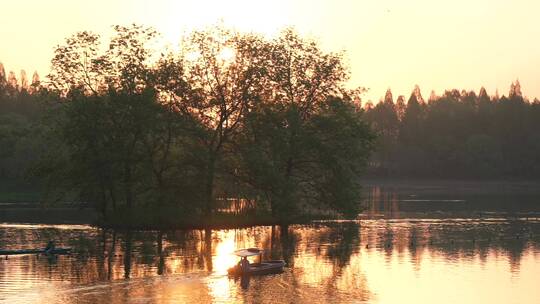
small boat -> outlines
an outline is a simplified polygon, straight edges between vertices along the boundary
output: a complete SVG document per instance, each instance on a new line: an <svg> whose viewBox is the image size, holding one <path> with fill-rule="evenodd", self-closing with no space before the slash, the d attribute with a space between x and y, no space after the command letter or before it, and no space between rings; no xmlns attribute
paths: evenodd
<svg viewBox="0 0 540 304"><path fill-rule="evenodd" d="M48 251L44 249L32 249L10 250L0 250L0 256L6 255L10 255L31 254L46 254L50 255L63 254L68 254L71 252L71 248L53 248L55 249L48 250Z"/></svg>
<svg viewBox="0 0 540 304"><path fill-rule="evenodd" d="M229 275L242 275L246 274L255 275L259 275L279 273L283 272L283 267L287 264L282 260L274 260L262 261L262 256L263 250L256 248L248 248L246 249L241 249L234 252L237 256L243 259L252 256L259 256L259 261L256 263L248 263L250 267L242 267L240 263L228 269Z"/></svg>

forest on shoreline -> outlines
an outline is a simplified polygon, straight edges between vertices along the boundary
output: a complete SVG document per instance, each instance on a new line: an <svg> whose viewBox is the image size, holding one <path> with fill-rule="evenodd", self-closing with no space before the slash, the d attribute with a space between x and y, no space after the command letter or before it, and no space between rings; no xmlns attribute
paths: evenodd
<svg viewBox="0 0 540 304"><path fill-rule="evenodd" d="M104 45L99 35L88 32L76 33L56 48L51 72L42 83L36 73L30 82L24 72L19 78L0 67L0 189L2 200L15 201L22 199L17 193L38 193L37 198L44 206L66 201L85 202L99 212L103 224L129 224L176 223L179 218L186 222L239 223L303 221L310 217L355 216L360 211L361 177L393 178L402 177L420 178L537 179L540 175L540 101L524 99L519 82L512 83L508 96L489 96L483 87L479 92L450 90L439 96L432 93L426 102L416 86L408 99L400 95L395 102L390 89L379 103L361 102L363 89L349 90L346 86L349 74L341 54L322 52L316 42L300 37L291 29L274 39L216 28L195 32L185 39L179 52L152 50L150 46L159 33L150 28L134 25L115 27L116 35Z"/></svg>
<svg viewBox="0 0 540 304"><path fill-rule="evenodd" d="M478 93L471 91L448 90L440 96L432 92L428 100L424 100L417 85L406 102L404 96L400 96L394 101L390 89L386 93L384 99L375 105L369 103L364 106L366 119L378 134L377 147L370 164L370 175L384 177L440 178L455 179L540 179L540 173L540 104L537 98L531 101L523 97L519 80L511 84L508 94L489 96L483 87Z"/></svg>

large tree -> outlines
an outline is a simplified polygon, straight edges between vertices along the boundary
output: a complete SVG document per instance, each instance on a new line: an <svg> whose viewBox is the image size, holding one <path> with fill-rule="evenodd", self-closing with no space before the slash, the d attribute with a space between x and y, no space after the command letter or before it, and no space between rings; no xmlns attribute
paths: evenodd
<svg viewBox="0 0 540 304"><path fill-rule="evenodd" d="M244 125L244 137L240 147L244 165L246 180L269 202L273 214L280 218L284 218L308 206L350 212L358 205L357 181L358 175L369 154L373 138L368 128L361 120L359 109L354 106L344 85L348 77L348 72L342 61L341 54L326 53L321 50L316 42L301 38L293 30L286 30L280 36L269 43L267 64L264 73L266 89L260 103L251 108Z"/></svg>
<svg viewBox="0 0 540 304"><path fill-rule="evenodd" d="M194 151L200 151L197 158L202 167L205 188L204 193L204 213L208 214L212 212L216 195L216 180L222 180L224 172L224 159L228 153L232 152L234 140L240 130L241 122L248 109L260 99L263 77L261 77L265 63L262 56L265 45L260 37L256 35L236 33L218 27L194 32L183 41L183 47L178 60L178 78L170 88L171 96L178 110L192 122L191 135L196 140L191 148Z"/></svg>
<svg viewBox="0 0 540 304"><path fill-rule="evenodd" d="M174 170L173 149L177 154L180 142L175 134L182 120L173 109L171 102L161 98L160 87L155 82L159 80L166 82L171 76L153 63L151 44L157 34L154 29L133 25L128 27L114 26L116 33L111 39L107 49L101 52L99 36L86 32L81 32L66 40L66 44L56 48L49 77L52 89L58 92L61 99L59 110L58 134L63 139L72 170L66 174L73 181L72 186L85 193L93 193L92 201L98 201L104 214L110 204L114 210L120 202L124 202L127 208L131 209L138 196L143 195L153 188L158 188L160 195L167 186L166 177L169 171ZM148 172L153 172L153 178L148 178Z"/></svg>
<svg viewBox="0 0 540 304"><path fill-rule="evenodd" d="M284 31L277 39L269 40L254 34L245 34L218 28L196 31L183 39L179 53L167 52L158 56L147 46L157 35L155 31L134 25L130 27L115 26L116 32L105 51L100 51L99 36L86 32L78 33L56 49L50 78L54 88L62 98L65 110L60 128L74 171L82 170L80 182L86 181L92 193L101 195L93 198L106 211L111 202L114 209L120 200L129 208L137 201L136 197L149 198L147 183L156 185L156 197L161 198L163 193L177 193L173 189L197 189L200 195L192 197L198 212L208 215L215 211L215 200L230 195L230 185L245 182L244 187L251 194L266 196L275 215L283 216L286 211L314 202L345 212L354 210L358 200L357 177L371 149L372 135L361 119L361 113L352 100L358 91L344 89L349 74L340 54L322 52L316 42L303 39L291 30ZM269 172L254 171L253 160L263 155L260 165L269 167ZM181 183L181 175L194 183ZM237 190L235 196L246 196ZM253 152L247 147L258 147Z"/></svg>

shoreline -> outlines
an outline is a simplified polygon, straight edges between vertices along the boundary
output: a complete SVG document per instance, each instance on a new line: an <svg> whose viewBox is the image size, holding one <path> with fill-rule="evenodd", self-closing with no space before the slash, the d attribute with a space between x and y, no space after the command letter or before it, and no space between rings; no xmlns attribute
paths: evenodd
<svg viewBox="0 0 540 304"><path fill-rule="evenodd" d="M286 220L279 220L267 217L254 217L252 216L244 217L240 215L236 216L215 217L210 219L198 220L176 219L170 218L165 220L145 221L137 221L137 214L132 218L124 217L116 221L104 221L96 217L92 218L88 218L80 217L75 219L58 214L59 212L82 213L80 209L51 208L38 210L34 209L26 208L23 210L17 210L17 214L12 213L6 217L5 210L0 210L0 223L5 224L56 225L86 225L97 228L121 230L153 231L180 230L229 229L237 229L262 226L281 226L309 224L313 221L324 220L333 220L328 217L312 217L308 216L298 217ZM43 214L56 214L54 218L43 216ZM82 210L88 213L95 213L92 209Z"/></svg>
<svg viewBox="0 0 540 304"><path fill-rule="evenodd" d="M339 220L339 217L326 215L307 215L278 220L267 214L218 214L209 219L196 218L182 213L178 210L149 210L136 210L131 215L119 213L111 214L108 221L100 220L99 214L91 207L85 205L68 203L45 207L37 202L6 202L0 201L0 223L19 223L60 225L71 224L79 224L108 229L161 230L210 229L230 229L263 226L305 224L320 220ZM407 202L401 211L408 211L409 206L424 205L428 204L430 199L435 201L450 198L467 200L471 199L482 200L488 200L492 197L500 199L499 207L503 205L507 206L517 200L522 203L519 212L524 212L531 208L537 211L536 197L540 197L540 180L503 180L499 179L481 180L436 179L368 178L362 178L361 183L364 194L364 199L371 199L382 191L392 193L402 198L413 198L419 202ZM360 212L358 218L365 218L369 211Z"/></svg>

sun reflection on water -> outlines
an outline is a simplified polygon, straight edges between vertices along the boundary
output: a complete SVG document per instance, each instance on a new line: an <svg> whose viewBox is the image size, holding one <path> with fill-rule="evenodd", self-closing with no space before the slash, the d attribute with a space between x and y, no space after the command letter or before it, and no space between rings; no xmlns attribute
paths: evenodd
<svg viewBox="0 0 540 304"><path fill-rule="evenodd" d="M236 262L237 258L234 254L234 250L236 250L235 231L233 230L226 231L218 231L214 233L219 241L217 244L213 253L213 268L215 274L227 274L227 269L233 266Z"/></svg>
<svg viewBox="0 0 540 304"><path fill-rule="evenodd" d="M49 261L44 257L16 256L0 261L0 303L3 297L11 303L124 303L128 302L177 303L345 303L353 302L370 303L509 303L537 303L540 298L539 290L535 288L540 268L540 222L456 222L440 221L422 222L377 220L358 223L343 223L306 226L293 226L283 235L280 228L263 227L247 229L213 231L210 235L197 231L163 233L162 247L157 247L156 232L138 232L127 238L126 233L103 233L98 230L35 229L24 227L12 227L0 229L0 242L11 242L18 247L36 242L46 236L54 236L62 246L74 246L76 254ZM265 258L284 259L288 263L283 273L251 278L246 287L243 283L228 276L227 269L238 262L233 250L255 246L265 250ZM126 247L131 248L131 277L125 280L126 260ZM486 283L494 290L487 294L481 288ZM164 263L165 271L159 272L160 263ZM514 231L523 231L517 239Z"/></svg>
<svg viewBox="0 0 540 304"><path fill-rule="evenodd" d="M227 231L216 231L213 236L217 239L217 245L216 245L212 255L213 273L207 280L207 285L211 295L218 302L231 298L231 290L230 281L227 275L227 269L233 266L236 262L237 257L233 254L236 247L235 230L229 230Z"/></svg>

